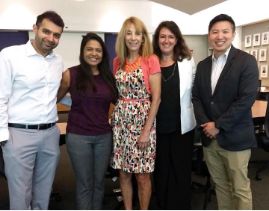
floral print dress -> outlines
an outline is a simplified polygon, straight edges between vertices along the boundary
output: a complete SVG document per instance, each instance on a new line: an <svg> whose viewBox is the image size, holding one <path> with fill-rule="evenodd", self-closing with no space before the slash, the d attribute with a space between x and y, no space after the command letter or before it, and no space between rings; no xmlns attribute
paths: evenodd
<svg viewBox="0 0 269 211"><path fill-rule="evenodd" d="M115 107L115 109L112 115L113 137L113 146L112 167L115 169L119 169L129 173L148 173L153 172L155 163L156 143L156 137L155 122L151 130L149 138L150 146L143 150L139 149L137 143L149 112L151 104L150 97L151 97L146 88L142 70L140 65L137 68L131 71L127 71L120 69L115 73L116 81L119 94L119 99Z"/></svg>

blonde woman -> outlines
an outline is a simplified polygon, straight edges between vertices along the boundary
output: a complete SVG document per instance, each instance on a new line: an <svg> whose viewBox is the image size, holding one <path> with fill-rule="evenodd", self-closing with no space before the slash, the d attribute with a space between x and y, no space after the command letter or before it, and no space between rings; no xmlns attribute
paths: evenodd
<svg viewBox="0 0 269 211"><path fill-rule="evenodd" d="M119 98L112 116L113 136L114 145L113 150L112 168L119 169L120 180L120 184L122 191L125 209L132 209L132 182L131 184L132 173L136 177L138 188L138 194L140 209L148 209L151 193L151 186L150 173L154 171L156 146L156 141L155 118L160 103L161 81L160 66L157 57L154 55L147 31L142 21L135 17L129 17L124 23L118 35L116 43L116 50L117 56L113 62L113 68L116 80L116 84L119 92Z"/></svg>

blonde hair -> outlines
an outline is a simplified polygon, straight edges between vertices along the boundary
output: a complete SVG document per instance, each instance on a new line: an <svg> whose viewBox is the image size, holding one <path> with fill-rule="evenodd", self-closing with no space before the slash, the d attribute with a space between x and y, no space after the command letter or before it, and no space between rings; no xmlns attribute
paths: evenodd
<svg viewBox="0 0 269 211"><path fill-rule="evenodd" d="M119 33L118 34L116 42L115 50L120 62L120 66L121 68L125 65L125 61L128 55L128 51L127 47L125 43L125 36L127 27L131 24L133 24L136 30L136 32L141 33L143 38L142 44L140 48L139 54L143 57L147 57L151 55L153 53L153 49L149 38L148 32L144 24L139 18L135 17L132 16L125 20Z"/></svg>

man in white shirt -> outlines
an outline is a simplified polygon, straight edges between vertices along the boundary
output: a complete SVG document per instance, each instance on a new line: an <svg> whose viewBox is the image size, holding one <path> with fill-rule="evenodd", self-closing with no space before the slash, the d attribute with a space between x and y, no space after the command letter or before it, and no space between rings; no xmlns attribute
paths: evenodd
<svg viewBox="0 0 269 211"><path fill-rule="evenodd" d="M53 50L58 44L64 27L64 23L61 17L53 11L47 11L37 17L36 23L33 27L35 38L23 45L13 46L3 49L0 53L0 144L2 147L5 164L5 173L7 178L10 198L10 209L48 209L49 199L56 169L60 155L59 146L59 130L56 125L57 118L56 95L60 84L62 73L64 69L62 59L58 55L54 54Z"/></svg>

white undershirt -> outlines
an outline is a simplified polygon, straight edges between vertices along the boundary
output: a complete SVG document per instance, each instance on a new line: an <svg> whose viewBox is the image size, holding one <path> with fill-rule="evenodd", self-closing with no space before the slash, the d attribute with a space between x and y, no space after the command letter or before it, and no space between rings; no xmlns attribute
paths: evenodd
<svg viewBox="0 0 269 211"><path fill-rule="evenodd" d="M224 67L226 63L227 59L230 49L229 47L225 53L221 55L217 58L216 59L213 53L212 58L212 65L211 80L211 84L212 94L213 94L217 83Z"/></svg>

